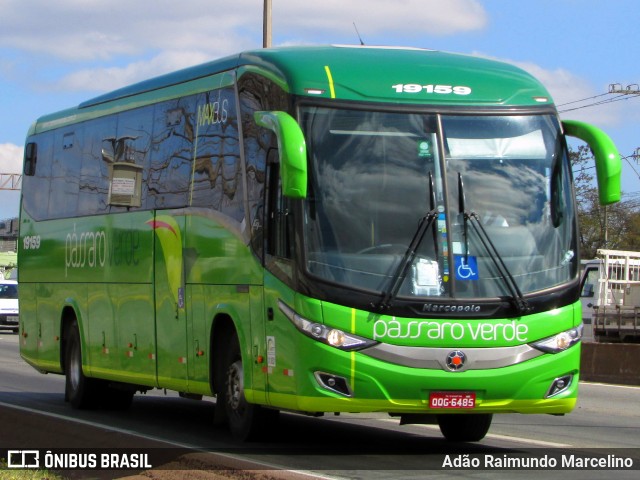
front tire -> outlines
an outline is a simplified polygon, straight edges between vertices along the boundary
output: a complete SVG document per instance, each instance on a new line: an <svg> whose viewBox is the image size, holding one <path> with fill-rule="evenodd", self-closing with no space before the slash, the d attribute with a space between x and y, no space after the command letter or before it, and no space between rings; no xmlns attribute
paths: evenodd
<svg viewBox="0 0 640 480"><path fill-rule="evenodd" d="M224 382L223 391L219 394L218 399L224 409L231 433L235 440L244 441L259 438L269 424L277 419L278 411L264 408L247 402L244 392L244 371L237 334L233 333L226 351L224 366Z"/></svg>
<svg viewBox="0 0 640 480"><path fill-rule="evenodd" d="M482 440L488 432L492 421L492 414L444 414L438 416L438 423L442 434L448 441L457 442L476 442Z"/></svg>

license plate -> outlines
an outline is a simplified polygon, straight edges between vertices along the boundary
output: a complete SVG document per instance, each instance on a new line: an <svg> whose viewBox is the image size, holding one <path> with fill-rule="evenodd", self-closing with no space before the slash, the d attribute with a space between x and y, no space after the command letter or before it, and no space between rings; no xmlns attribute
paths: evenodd
<svg viewBox="0 0 640 480"><path fill-rule="evenodd" d="M13 323L17 324L19 320L19 316L15 315L10 315L6 316L7 323Z"/></svg>
<svg viewBox="0 0 640 480"><path fill-rule="evenodd" d="M471 409L475 408L476 395L475 392L430 392L429 405L431 409L440 409L444 408L451 409Z"/></svg>

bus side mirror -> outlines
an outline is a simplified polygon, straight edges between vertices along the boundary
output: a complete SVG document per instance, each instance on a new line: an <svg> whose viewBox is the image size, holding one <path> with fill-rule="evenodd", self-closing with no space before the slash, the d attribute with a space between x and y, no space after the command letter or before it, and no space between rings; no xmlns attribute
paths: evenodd
<svg viewBox="0 0 640 480"><path fill-rule="evenodd" d="M279 111L258 111L254 113L254 118L257 124L274 132L277 138L280 160L280 172L282 183L282 195L290 198L306 198L307 192L307 163L306 144L303 133L295 119L285 112Z"/></svg>
<svg viewBox="0 0 640 480"><path fill-rule="evenodd" d="M601 205L607 205L620 201L621 195L621 188L620 184L621 172L621 159L618 151L610 137L600 129L584 122L570 120L566 120L561 123L566 135L578 138L588 144L594 154L596 166L596 172L599 191L599 199Z"/></svg>

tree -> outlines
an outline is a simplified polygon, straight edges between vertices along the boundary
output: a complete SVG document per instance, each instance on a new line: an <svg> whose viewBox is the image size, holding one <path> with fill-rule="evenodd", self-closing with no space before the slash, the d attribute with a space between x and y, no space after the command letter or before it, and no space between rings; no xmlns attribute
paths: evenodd
<svg viewBox="0 0 640 480"><path fill-rule="evenodd" d="M592 152L587 145L580 145L577 150L569 149L569 157L574 171L574 185L576 196L580 229L580 245L582 258L595 258L597 249L604 248L626 250L640 250L640 214L632 203L620 202L605 207L600 205L597 186L594 181L595 163Z"/></svg>

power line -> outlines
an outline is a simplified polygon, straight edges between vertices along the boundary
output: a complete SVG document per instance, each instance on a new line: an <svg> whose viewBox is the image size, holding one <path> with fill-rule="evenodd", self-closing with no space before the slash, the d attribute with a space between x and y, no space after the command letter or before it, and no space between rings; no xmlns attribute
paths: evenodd
<svg viewBox="0 0 640 480"><path fill-rule="evenodd" d="M572 104L578 103L597 98L607 95L609 95L609 91L605 93L601 94L590 97L584 98L585 99L576 100L562 104L557 105L555 106L560 107Z"/></svg>
<svg viewBox="0 0 640 480"><path fill-rule="evenodd" d="M614 94L617 95L613 98L602 100L572 108L563 110L559 110L559 113L563 113L585 108L626 100L640 96L640 86L637 84L631 84L623 88L621 84L610 84L608 92L578 100L573 101L558 105L556 107L561 107L596 99L608 95Z"/></svg>
<svg viewBox="0 0 640 480"><path fill-rule="evenodd" d="M636 169L633 165L629 160L629 158L635 158L633 159L637 161L637 157L635 155L632 155L628 156L622 157L628 164L634 172L639 179L640 177L640 175Z"/></svg>
<svg viewBox="0 0 640 480"><path fill-rule="evenodd" d="M620 95L610 99L601 101L573 108L561 110L558 110L559 113L564 113L585 108L602 105L610 103L614 103L620 101L630 100L635 97L631 97Z"/></svg>
<svg viewBox="0 0 640 480"><path fill-rule="evenodd" d="M625 160L629 165L630 167L638 177L640 180L640 174L638 171L628 159L632 159L638 164L640 164L640 147L637 147L632 154L625 156L620 156L621 160ZM586 165L580 165L580 168L573 168L577 165L572 165L572 173L575 178L578 174L583 173L587 171L596 169L595 165L584 166ZM627 197L632 195L636 195L640 197L640 192L634 192L630 193L623 193L622 196ZM640 198L638 201L640 202Z"/></svg>

